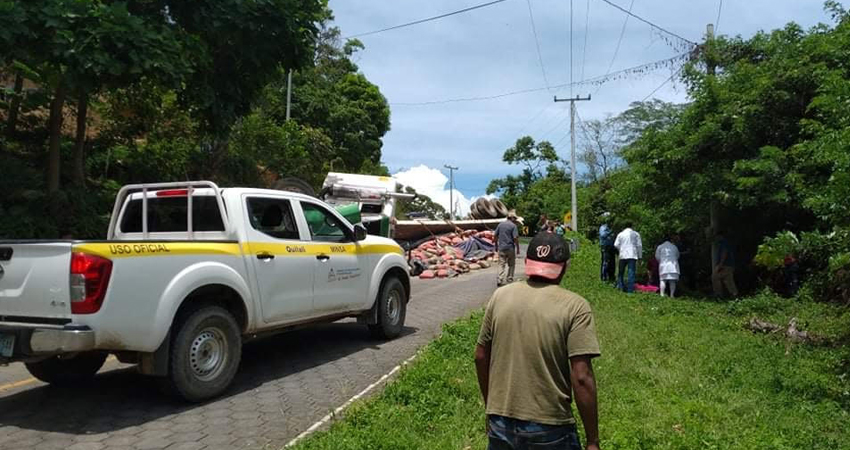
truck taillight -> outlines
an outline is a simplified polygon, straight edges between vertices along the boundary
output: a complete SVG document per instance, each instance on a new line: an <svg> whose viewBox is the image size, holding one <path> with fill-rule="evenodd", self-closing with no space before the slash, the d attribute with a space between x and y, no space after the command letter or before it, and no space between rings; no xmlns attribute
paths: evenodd
<svg viewBox="0 0 850 450"><path fill-rule="evenodd" d="M112 261L101 257L77 252L73 252L71 260L70 293L71 301L71 313L76 314L92 314L98 312L105 297L112 269Z"/></svg>

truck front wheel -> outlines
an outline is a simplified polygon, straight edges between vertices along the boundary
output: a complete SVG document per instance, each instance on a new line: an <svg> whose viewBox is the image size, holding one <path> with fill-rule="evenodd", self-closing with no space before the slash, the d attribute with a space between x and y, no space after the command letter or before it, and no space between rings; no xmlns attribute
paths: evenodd
<svg viewBox="0 0 850 450"><path fill-rule="evenodd" d="M191 402L198 402L217 396L226 390L234 378L240 363L242 346L240 329L232 315L226 310L217 306L204 306L179 317L171 344L169 359L169 375L162 381L167 391Z"/></svg>
<svg viewBox="0 0 850 450"><path fill-rule="evenodd" d="M381 339L392 339L399 336L403 328L406 315L407 297L407 293L404 286L398 278L394 277L390 277L384 282L377 299L377 323L373 325L369 325L369 330L374 337Z"/></svg>
<svg viewBox="0 0 850 450"><path fill-rule="evenodd" d="M62 386L72 386L92 379L105 362L107 354L103 352L85 352L70 357L61 355L51 357L37 362L27 363L25 365L31 375L37 379L50 384Z"/></svg>

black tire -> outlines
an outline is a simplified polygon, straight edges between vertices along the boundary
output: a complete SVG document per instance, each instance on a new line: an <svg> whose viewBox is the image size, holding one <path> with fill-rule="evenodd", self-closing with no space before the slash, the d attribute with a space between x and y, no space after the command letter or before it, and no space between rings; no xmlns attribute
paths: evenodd
<svg viewBox="0 0 850 450"><path fill-rule="evenodd" d="M490 199L491 204L494 206L497 211L499 218L507 217L509 211L505 204L499 199Z"/></svg>
<svg viewBox="0 0 850 450"><path fill-rule="evenodd" d="M101 352L88 352L69 357L54 356L41 361L24 364L33 377L50 384L60 386L74 386L91 380L103 365L107 357L107 353Z"/></svg>
<svg viewBox="0 0 850 450"><path fill-rule="evenodd" d="M378 323L373 325L369 325L369 330L373 337L380 339L392 339L398 337L402 332L406 315L406 308L408 300L407 293L403 284L397 277L389 277L384 282L379 293L377 301L378 315Z"/></svg>
<svg viewBox="0 0 850 450"><path fill-rule="evenodd" d="M498 214L497 210L491 203L488 199L484 198L479 198L476 202L478 205L478 209L480 213L488 218L496 218Z"/></svg>
<svg viewBox="0 0 850 450"><path fill-rule="evenodd" d="M482 215L478 208L477 204L473 203L470 207L470 211L472 219L482 219Z"/></svg>
<svg viewBox="0 0 850 450"><path fill-rule="evenodd" d="M218 396L229 387L238 369L241 359L242 345L240 328L231 314L224 308L208 305L192 310L178 318L173 329L169 357L168 376L161 379L162 386L166 392L191 402L198 402Z"/></svg>
<svg viewBox="0 0 850 450"><path fill-rule="evenodd" d="M300 193L312 197L316 197L316 192L310 184L301 179L293 177L289 177L278 180L274 185L274 189L291 192Z"/></svg>

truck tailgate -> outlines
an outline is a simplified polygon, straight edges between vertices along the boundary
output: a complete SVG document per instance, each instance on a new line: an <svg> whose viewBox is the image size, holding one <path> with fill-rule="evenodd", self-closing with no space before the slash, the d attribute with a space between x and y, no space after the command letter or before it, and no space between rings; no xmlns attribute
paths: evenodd
<svg viewBox="0 0 850 450"><path fill-rule="evenodd" d="M56 319L70 318L71 314L69 288L72 242L35 242L17 243L13 242L0 243L0 322L28 321L41 318Z"/></svg>

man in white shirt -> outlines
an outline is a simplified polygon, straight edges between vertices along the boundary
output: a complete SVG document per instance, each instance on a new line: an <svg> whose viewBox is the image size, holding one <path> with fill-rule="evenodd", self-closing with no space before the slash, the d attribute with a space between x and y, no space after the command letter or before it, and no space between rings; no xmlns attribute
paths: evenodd
<svg viewBox="0 0 850 450"><path fill-rule="evenodd" d="M660 285L660 290L661 296L665 296L665 291L669 286L669 291L670 297L675 297L675 294L680 272L679 261L680 254L677 246L669 240L667 240L656 248L655 257L659 263Z"/></svg>
<svg viewBox="0 0 850 450"><path fill-rule="evenodd" d="M642 251L642 243L640 234L633 230L631 222L627 222L625 229L618 234L615 240L614 246L619 252L618 279L618 286L625 292L630 293L634 291L636 265L637 260L641 259ZM629 271L627 282L624 284L624 272L627 267Z"/></svg>

